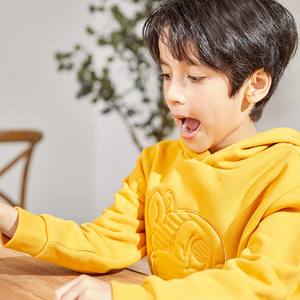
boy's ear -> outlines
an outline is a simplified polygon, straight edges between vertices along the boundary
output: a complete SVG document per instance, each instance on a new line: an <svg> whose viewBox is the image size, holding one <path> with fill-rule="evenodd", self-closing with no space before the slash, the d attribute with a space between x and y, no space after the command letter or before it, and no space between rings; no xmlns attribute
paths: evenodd
<svg viewBox="0 0 300 300"><path fill-rule="evenodd" d="M248 80L247 83L247 87L245 93L245 99L250 103L254 104L258 102L264 98L268 93L270 88L271 82L271 78L269 74L262 69L255 71Z"/></svg>

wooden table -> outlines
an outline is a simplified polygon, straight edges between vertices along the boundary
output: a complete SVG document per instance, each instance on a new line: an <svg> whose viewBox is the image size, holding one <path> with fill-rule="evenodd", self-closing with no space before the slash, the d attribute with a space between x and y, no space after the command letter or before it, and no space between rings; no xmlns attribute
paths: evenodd
<svg viewBox="0 0 300 300"><path fill-rule="evenodd" d="M4 248L1 243L0 248L0 300L12 300L53 299L55 289L72 280L79 276L80 274L65 268L43 261L34 258L28 255ZM125 283L141 284L146 275L126 269L112 271L103 275L95 275L93 276L107 282L113 280Z"/></svg>

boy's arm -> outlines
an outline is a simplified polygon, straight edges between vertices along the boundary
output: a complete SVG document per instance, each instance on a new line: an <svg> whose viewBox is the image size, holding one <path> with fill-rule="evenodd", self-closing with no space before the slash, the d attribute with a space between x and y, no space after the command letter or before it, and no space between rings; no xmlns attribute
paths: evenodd
<svg viewBox="0 0 300 300"><path fill-rule="evenodd" d="M3 234L9 238L13 237L18 225L18 210L14 208L3 203L0 203L0 230Z"/></svg>
<svg viewBox="0 0 300 300"><path fill-rule="evenodd" d="M27 253L34 257L54 263L82 273L102 273L107 272L112 269L124 268L137 262L146 255L146 243L144 213L144 204L145 180L141 160L139 159L136 167L132 173L124 180L122 188L115 196L115 202L110 208L103 211L103 215L91 223L86 223L79 226L74 222L64 220L45 214L38 216L19 208L18 225L12 239L9 238L13 235L2 235L2 244L6 247Z"/></svg>
<svg viewBox="0 0 300 300"><path fill-rule="evenodd" d="M34 257L54 263L82 273L105 273L112 269L124 268L137 262L146 254L146 247L144 222L142 212L143 211L142 204L135 198L125 201L125 208L123 199L125 191L123 190L123 195L116 195L117 199L112 207L104 211L104 215L100 217L91 223L86 223L79 226L73 221L64 220L45 214L38 216L22 209L18 208L19 214L18 227L14 234L12 239L7 238L5 233L2 237L2 242L3 246L19 251L27 253ZM131 191L126 189L128 194Z"/></svg>

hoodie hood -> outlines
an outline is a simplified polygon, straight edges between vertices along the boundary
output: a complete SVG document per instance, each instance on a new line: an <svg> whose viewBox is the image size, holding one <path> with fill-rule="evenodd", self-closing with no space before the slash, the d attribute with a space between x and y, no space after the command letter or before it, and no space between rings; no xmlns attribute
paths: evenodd
<svg viewBox="0 0 300 300"><path fill-rule="evenodd" d="M294 147L299 154L300 152L300 134L298 131L288 128L276 128L258 134L251 138L240 141L229 146L212 154L208 150L202 153L196 153L188 148L181 137L179 139L180 143L184 150L184 154L186 158L192 158L202 162L208 165L215 166L219 168L231 169L240 166L244 160L248 160L274 146L278 144L288 144ZM237 163L234 165L231 163Z"/></svg>

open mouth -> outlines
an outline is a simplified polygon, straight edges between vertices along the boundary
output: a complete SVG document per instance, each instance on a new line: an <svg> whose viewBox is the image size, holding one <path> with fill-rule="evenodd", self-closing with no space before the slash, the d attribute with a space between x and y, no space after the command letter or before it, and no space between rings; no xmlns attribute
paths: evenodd
<svg viewBox="0 0 300 300"><path fill-rule="evenodd" d="M192 118L182 118L181 120L180 118L181 127L181 131L185 134L191 134L197 131L200 126L201 122L199 120Z"/></svg>

